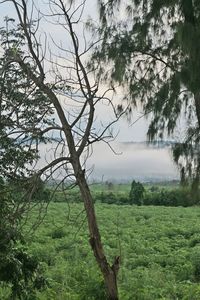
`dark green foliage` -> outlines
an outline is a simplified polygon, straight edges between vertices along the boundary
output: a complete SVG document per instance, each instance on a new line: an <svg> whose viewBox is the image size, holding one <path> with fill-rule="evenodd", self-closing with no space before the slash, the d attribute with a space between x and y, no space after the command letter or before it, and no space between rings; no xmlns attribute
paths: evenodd
<svg viewBox="0 0 200 300"><path fill-rule="evenodd" d="M100 202L109 204L126 205L130 204L143 205L168 206L174 207L179 206L187 207L200 204L200 193L194 193L190 188L186 187L178 187L180 188L175 187L165 188L157 186L153 186L145 189L141 183L133 181L130 193L126 192L127 193L111 192L113 193L103 192L94 194L94 198L96 202Z"/></svg>
<svg viewBox="0 0 200 300"><path fill-rule="evenodd" d="M120 204L118 205L128 204L130 203L128 198L127 195L111 192L102 192L95 195L94 193L94 198L97 202L99 201L103 203L112 204Z"/></svg>
<svg viewBox="0 0 200 300"><path fill-rule="evenodd" d="M19 26L14 29L14 20L5 18L6 27L0 29L1 42L0 73L0 169L0 173L3 178L0 178L0 283L11 289L10 299L36 299L35 289L43 287L44 280L39 274L39 263L34 257L29 254L28 249L25 245L25 239L22 232L22 223L24 216L30 206L30 199L38 200L39 197L44 197L44 189L40 180L39 176L33 178L32 165L39 159L38 143L45 140L41 133L48 121L48 117L52 114L52 108L47 98L33 84L32 80L26 76L24 70L20 70L17 63L13 63L13 56L22 54L19 48L24 46L24 37Z"/></svg>
<svg viewBox="0 0 200 300"><path fill-rule="evenodd" d="M174 161L178 164L180 160L184 161L184 164L180 164L181 178L181 182L182 186L185 186L190 185L193 193L194 195L198 195L200 192L199 179L200 181L200 162L199 147L199 143L198 130L191 130L190 128L190 133L187 135L189 136L187 140L183 143L178 143L173 146L173 153ZM191 134L196 140L195 144L190 137ZM190 178L190 180L187 179Z"/></svg>
<svg viewBox="0 0 200 300"><path fill-rule="evenodd" d="M51 237L54 239L60 239L66 236L66 232L65 232L64 228L60 227L62 228L57 228L51 233Z"/></svg>
<svg viewBox="0 0 200 300"><path fill-rule="evenodd" d="M133 186L130 191L130 185L128 184L125 186L121 187L121 185L113 185L113 192L105 191L104 185L98 185L98 189L93 190L92 192L95 203L99 203L99 202L108 204L125 205L133 204L140 205L170 206L182 206L187 207L200 204L200 193L193 192L190 188L183 186L173 185L169 186L161 185L153 185L151 186L145 185L145 187L140 183L133 181ZM69 192L65 196L60 192L55 193L54 198L54 202L58 202L77 203L82 202L80 195L77 191L67 191Z"/></svg>
<svg viewBox="0 0 200 300"><path fill-rule="evenodd" d="M0 203L1 201L0 210L0 283L11 287L11 291L10 299L23 299L21 300L35 299L35 289L42 288L45 281L43 277L38 274L39 267L38 260L29 254L26 247L21 245L25 243L19 226L22 218L22 215L20 211L20 207L16 206L14 201L12 199L12 193L8 191L8 187L4 183L2 177L0 180Z"/></svg>
<svg viewBox="0 0 200 300"><path fill-rule="evenodd" d="M142 205L143 203L144 194L145 190L143 185L141 184L143 183L138 182L137 183L134 179L131 185L131 189L129 194L129 198L130 204Z"/></svg>
<svg viewBox="0 0 200 300"><path fill-rule="evenodd" d="M87 287L86 285L83 291L82 290L81 300L86 300L90 299L99 300L105 299L103 300L108 300L107 296L105 291L106 291L105 287L104 282L99 280L100 281L96 280L93 279L91 282L88 282Z"/></svg>
<svg viewBox="0 0 200 300"><path fill-rule="evenodd" d="M188 127L187 133L183 132L184 137L179 139L173 150L175 161L179 167L182 178L194 182L194 190L200 183L200 151L199 147L200 137L200 25L200 2L189 0L168 0L162 1L158 0L130 1L126 4L119 1L108 1L99 0L100 7L104 7L104 14L99 16L103 21L99 34L103 37L103 42L94 54L94 60L103 61L103 66L110 63L113 67L110 71L104 68L106 82L109 77L113 87L113 81L119 82L124 89L124 100L130 99L133 106L142 105L145 116L150 114L151 120L148 131L148 136L150 140L162 138L168 134L176 133L177 121L184 116ZM118 9L123 12L119 18Z"/></svg>
<svg viewBox="0 0 200 300"><path fill-rule="evenodd" d="M26 202L39 202L37 203L49 202L51 198L51 192L50 190L45 183L45 182L42 181L40 177L36 176L33 176L29 178L20 178L10 179L7 183L7 190L8 190L12 191L12 195L13 199L16 203L20 202L24 204Z"/></svg>
<svg viewBox="0 0 200 300"><path fill-rule="evenodd" d="M38 272L39 270L38 260L30 255L25 247L17 246L19 247L13 246L6 252L2 252L0 256L0 282L11 286L12 293L11 294L11 299L20 299L25 300L32 299L30 300L36 299L35 293L35 289L41 289L45 287L46 281L43 276L40 276Z"/></svg>
<svg viewBox="0 0 200 300"><path fill-rule="evenodd" d="M192 191L190 189L186 188L181 188L177 189L174 189L170 190L166 189L162 189L157 191L151 192L147 192L145 195L143 202L144 205L152 205L171 206L182 206L186 207L195 205L199 205L200 201L200 194L196 195L194 195Z"/></svg>
<svg viewBox="0 0 200 300"><path fill-rule="evenodd" d="M40 177L36 177L34 180L34 178L24 183L23 189L26 190L30 190L31 186L32 188L32 195L31 200L34 201L43 202L41 201L48 202L50 201L51 194L50 189L49 190L43 181L42 181Z"/></svg>
<svg viewBox="0 0 200 300"><path fill-rule="evenodd" d="M34 84L30 77L27 78L25 71L19 68L18 64L14 62L14 57L22 54L21 48L24 44L24 38L20 26L15 26L15 20L6 18L5 21L5 28L0 28L1 45L2 53L0 59L0 92L1 96L0 103L0 142L1 146L0 151L0 174L9 179L24 178L32 176L32 170L31 166L38 160L39 156L38 144L41 142L51 141L48 137L43 134L48 124L54 126L54 121L50 117L53 113L52 106L49 100Z"/></svg>

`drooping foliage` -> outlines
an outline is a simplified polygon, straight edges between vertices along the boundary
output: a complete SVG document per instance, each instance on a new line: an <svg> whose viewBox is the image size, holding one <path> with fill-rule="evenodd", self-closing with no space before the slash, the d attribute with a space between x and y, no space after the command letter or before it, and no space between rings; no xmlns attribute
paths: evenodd
<svg viewBox="0 0 200 300"><path fill-rule="evenodd" d="M125 89L126 95L133 105L142 105L145 114L151 118L148 133L149 140L161 138L167 134L171 135L176 131L177 123L181 123L183 139L181 136L173 150L174 157L179 167L183 178L189 177L199 185L200 153L199 145L200 129L200 17L200 2L189 0L168 0L164 1L152 0L132 0L124 2L120 1L101 1L99 3L102 26L98 32L103 38L103 42L100 48L97 48L94 54L94 59L103 60L104 65L110 65L109 71L105 69L105 79L119 82Z"/></svg>

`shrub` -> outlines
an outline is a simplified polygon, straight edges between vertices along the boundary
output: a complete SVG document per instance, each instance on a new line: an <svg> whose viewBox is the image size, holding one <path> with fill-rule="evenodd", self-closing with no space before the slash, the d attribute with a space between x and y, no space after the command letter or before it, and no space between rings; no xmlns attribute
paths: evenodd
<svg viewBox="0 0 200 300"><path fill-rule="evenodd" d="M200 195L198 195L194 196L191 190L186 188L178 188L176 189L170 190L166 189L163 189L153 192L148 191L145 195L143 200L143 204L146 205L153 205L172 206L182 206L186 207L194 205L199 204L200 200Z"/></svg>
<svg viewBox="0 0 200 300"><path fill-rule="evenodd" d="M117 199L116 200L116 195L114 193L110 192L108 193L107 191L106 193L102 192L100 193L99 193L94 196L95 200L95 201L99 201L103 203L112 204L116 203Z"/></svg>
<svg viewBox="0 0 200 300"><path fill-rule="evenodd" d="M37 259L29 254L24 246L22 246L22 241L24 245L24 238L21 233L17 225L21 223L20 222L22 215L16 212L15 204L12 198L12 194L8 192L6 187L1 178L0 183L0 198L1 202L0 209L0 283L2 283L7 287L11 287L11 299L34 299L34 290L43 285L44 281L38 272L39 270L39 264Z"/></svg>
<svg viewBox="0 0 200 300"><path fill-rule="evenodd" d="M16 202L24 202L25 198L29 197L29 194L31 194L31 199L29 199L29 201L38 202L42 201L45 202L49 202L51 197L51 193L50 189L48 189L45 183L40 179L42 178L35 178L33 177L28 179L9 179L7 182L7 187L11 192L12 190L12 200Z"/></svg>
<svg viewBox="0 0 200 300"><path fill-rule="evenodd" d="M133 180L131 187L131 190L129 196L130 204L134 204L139 205L143 204L144 192L145 190L143 185L139 182L137 182Z"/></svg>
<svg viewBox="0 0 200 300"><path fill-rule="evenodd" d="M121 205L125 205L130 203L129 198L125 195L127 194L119 194L111 192L102 192L94 195L94 200L103 203L112 204Z"/></svg>
<svg viewBox="0 0 200 300"><path fill-rule="evenodd" d="M59 228L57 228L52 231L51 235L52 239L60 239L66 236L67 234L63 227Z"/></svg>

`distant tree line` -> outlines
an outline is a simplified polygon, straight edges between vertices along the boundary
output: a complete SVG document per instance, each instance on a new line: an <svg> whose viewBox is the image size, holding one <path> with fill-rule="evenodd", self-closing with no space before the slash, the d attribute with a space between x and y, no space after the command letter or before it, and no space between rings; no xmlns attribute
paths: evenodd
<svg viewBox="0 0 200 300"><path fill-rule="evenodd" d="M180 186L176 187L162 187L156 186L146 187L141 183L134 180L132 181L130 192L119 192L115 191L110 188L105 191L97 192L93 191L93 197L95 202L120 205L145 205L168 206L182 206L187 207L200 204L200 190L196 194L188 187L184 187ZM55 194L54 201L57 202L62 202L66 201L71 202L82 202L80 193L72 191L74 192L69 193L64 197L60 194ZM105 184L108 186L108 183ZM109 187L111 186L109 183Z"/></svg>

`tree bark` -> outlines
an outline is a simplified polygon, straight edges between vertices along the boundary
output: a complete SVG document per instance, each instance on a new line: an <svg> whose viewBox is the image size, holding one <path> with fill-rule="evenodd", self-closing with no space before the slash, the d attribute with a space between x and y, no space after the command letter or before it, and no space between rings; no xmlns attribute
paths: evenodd
<svg viewBox="0 0 200 300"><path fill-rule="evenodd" d="M43 64L45 56L45 50L40 52L40 41L37 41L37 31L39 27L39 19L36 29L32 30L31 23L29 17L27 3L25 0L18 1L12 0L24 35L29 52L29 55L22 51L11 51L11 62L17 62L28 78L32 80L37 87L49 98L55 109L62 126L62 129L65 135L69 152L69 157L65 158L63 157L55 159L52 165L60 162L64 159L71 163L73 168L75 177L81 193L87 216L90 239L90 244L97 262L103 275L106 288L109 300L118 300L117 277L119 266L119 257L115 258L113 265L109 264L105 255L97 223L92 196L86 180L85 173L80 164L80 157L88 142L92 128L94 117L95 104L97 103L96 94L98 90L98 79L91 86L89 79L89 72L81 60L81 55L89 50L91 46L79 55L79 42L76 34L73 28L72 16L80 9L80 18L82 14L85 2L80 5L69 15L71 7L67 10L65 5L65 1L53 1L49 3L52 11L52 5L55 4L57 14L57 7L61 10L60 16L64 16L66 24L59 23L70 34L73 45L74 51L66 51L71 53L73 58L74 67L69 66L70 72L74 69L77 76L77 80L73 81L72 88L73 84L80 86L77 91L81 91L85 99L82 109L71 125L66 116L67 115L51 85L47 84L45 80L45 73ZM84 116L86 105L89 105L89 112L87 121L85 131L82 135L82 140L78 147L75 142L73 132L75 126L80 120ZM51 164L43 168L41 172L49 168ZM98 97L99 101L105 97ZM60 66L55 63L56 69ZM28 56L30 62L26 62ZM54 45L61 49L59 45ZM66 81L65 76L62 80ZM71 80L69 80L69 85L71 84ZM30 18L33 16L31 12Z"/></svg>
<svg viewBox="0 0 200 300"><path fill-rule="evenodd" d="M88 184L86 180L84 171L79 164L79 166L76 178L77 178L77 183L79 187L83 201L84 201L84 206L86 211L89 231L90 239L89 241L95 257L104 278L105 286L107 291L108 299L111 300L118 300L117 275L119 268L119 257L116 257L112 266L108 262L106 256L105 256L100 234L97 223L94 206L92 196Z"/></svg>
<svg viewBox="0 0 200 300"><path fill-rule="evenodd" d="M90 238L90 244L97 262L103 275L106 288L109 300L118 300L117 277L119 266L119 257L116 257L112 267L108 262L104 252L98 227L91 193L85 177L85 173L81 166L80 161L80 154L76 150L70 126L69 126L62 108L56 96L50 88L46 86L42 81L41 83L34 74L30 73L31 78L35 83L52 101L59 117L63 128L71 156L70 161L73 167L75 175L76 180L80 190L84 204L87 216L88 225ZM19 60L18 62L24 70L25 72L29 72L28 68L24 65L23 61Z"/></svg>

